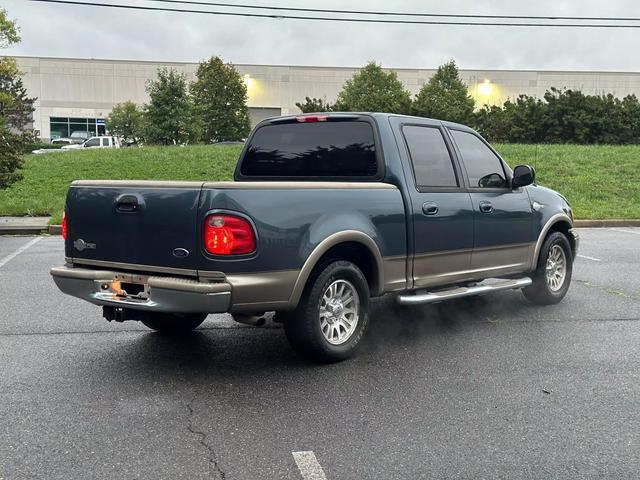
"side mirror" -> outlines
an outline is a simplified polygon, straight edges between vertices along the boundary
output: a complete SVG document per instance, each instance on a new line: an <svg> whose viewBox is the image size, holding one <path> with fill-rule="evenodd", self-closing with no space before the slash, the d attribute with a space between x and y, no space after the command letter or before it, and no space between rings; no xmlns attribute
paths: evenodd
<svg viewBox="0 0 640 480"><path fill-rule="evenodd" d="M512 186L515 190L515 188L523 187L535 183L535 171L532 166L526 165L520 165L515 168L513 172Z"/></svg>

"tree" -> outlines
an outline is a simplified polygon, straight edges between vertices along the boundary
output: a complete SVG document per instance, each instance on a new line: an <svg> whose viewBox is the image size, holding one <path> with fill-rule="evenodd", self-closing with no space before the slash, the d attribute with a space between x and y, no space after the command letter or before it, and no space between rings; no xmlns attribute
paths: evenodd
<svg viewBox="0 0 640 480"><path fill-rule="evenodd" d="M467 87L460 78L458 70L454 60L440 66L435 74L419 91L413 104L413 111L414 115L466 124L471 120L475 105L475 100L468 93Z"/></svg>
<svg viewBox="0 0 640 480"><path fill-rule="evenodd" d="M522 94L514 101L508 100L501 106L485 106L474 114L474 126L490 140L513 143L541 143L610 144L640 144L640 102L634 94L620 99L611 94L595 95L588 95L576 90L551 88L545 93L544 100Z"/></svg>
<svg viewBox="0 0 640 480"><path fill-rule="evenodd" d="M326 101L326 98L323 99L306 97L304 102L297 102L295 105L304 113L325 112L329 112L334 108L330 103Z"/></svg>
<svg viewBox="0 0 640 480"><path fill-rule="evenodd" d="M184 144L197 140L199 132L199 126L195 117L193 104L188 93L186 76L174 70L165 68L158 71L157 79L149 82L147 86L147 92L151 100L144 108L144 139L151 143L168 145L175 144Z"/></svg>
<svg viewBox="0 0 640 480"><path fill-rule="evenodd" d="M107 120L107 129L114 135L124 137L125 141L137 139L142 136L143 120L143 116L142 111L138 108L136 104L130 101L125 102L114 106Z"/></svg>
<svg viewBox="0 0 640 480"><path fill-rule="evenodd" d="M247 137L250 131L250 122L247 104L247 87L237 70L230 64L226 64L218 57L213 57L208 60L200 63L196 72L196 80L191 85L191 92L196 108L196 113L202 126L201 139L206 142L229 141L241 140Z"/></svg>
<svg viewBox="0 0 640 480"><path fill-rule="evenodd" d="M349 80L344 85L333 108L336 111L349 111L380 112L406 114L410 112L411 102L411 96L397 77L395 72L386 72L374 62L370 62Z"/></svg>
<svg viewBox="0 0 640 480"><path fill-rule="evenodd" d="M33 139L33 131L27 127L32 120L33 106L35 99L28 98L20 76L21 74L17 67L14 59L3 57L0 61L0 189L5 188L22 178L19 172L22 162L22 152L24 144ZM20 41L18 29L14 21L8 19L6 10L0 10L0 47L5 48Z"/></svg>

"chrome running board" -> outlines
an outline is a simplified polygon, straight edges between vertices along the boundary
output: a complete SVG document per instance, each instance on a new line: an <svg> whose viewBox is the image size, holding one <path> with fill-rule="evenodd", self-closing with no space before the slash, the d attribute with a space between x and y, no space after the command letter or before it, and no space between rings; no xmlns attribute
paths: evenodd
<svg viewBox="0 0 640 480"><path fill-rule="evenodd" d="M398 302L403 305L425 304L439 302L447 300L506 290L519 289L531 285L533 281L528 277L516 279L501 280L490 284L480 284L468 287L458 287L446 290L409 295L401 295L397 297Z"/></svg>

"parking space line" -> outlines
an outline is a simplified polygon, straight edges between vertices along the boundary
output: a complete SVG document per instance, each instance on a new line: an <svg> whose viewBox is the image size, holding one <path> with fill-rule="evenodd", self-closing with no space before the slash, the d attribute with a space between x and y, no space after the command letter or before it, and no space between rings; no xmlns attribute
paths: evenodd
<svg viewBox="0 0 640 480"><path fill-rule="evenodd" d="M599 262L602 260L600 259L584 255L578 254L577 256L585 259L594 261Z"/></svg>
<svg viewBox="0 0 640 480"><path fill-rule="evenodd" d="M301 473L304 480L327 480L323 470L318 461L313 451L302 451L300 452L292 452L295 461Z"/></svg>
<svg viewBox="0 0 640 480"><path fill-rule="evenodd" d="M0 260L0 268L1 268L14 258L16 257L41 240L44 237L38 237L33 239L26 244L22 246L12 253L5 257Z"/></svg>
<svg viewBox="0 0 640 480"><path fill-rule="evenodd" d="M621 229L611 228L610 230L618 232L634 234L635 235L640 235L640 229L639 231L633 230Z"/></svg>

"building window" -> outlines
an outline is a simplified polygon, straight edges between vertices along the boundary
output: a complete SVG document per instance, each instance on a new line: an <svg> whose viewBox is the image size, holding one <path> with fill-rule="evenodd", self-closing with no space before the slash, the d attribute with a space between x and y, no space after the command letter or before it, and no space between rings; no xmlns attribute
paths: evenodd
<svg viewBox="0 0 640 480"><path fill-rule="evenodd" d="M105 119L85 118L50 117L50 140L61 138L73 138L78 139L96 136L105 135Z"/></svg>

